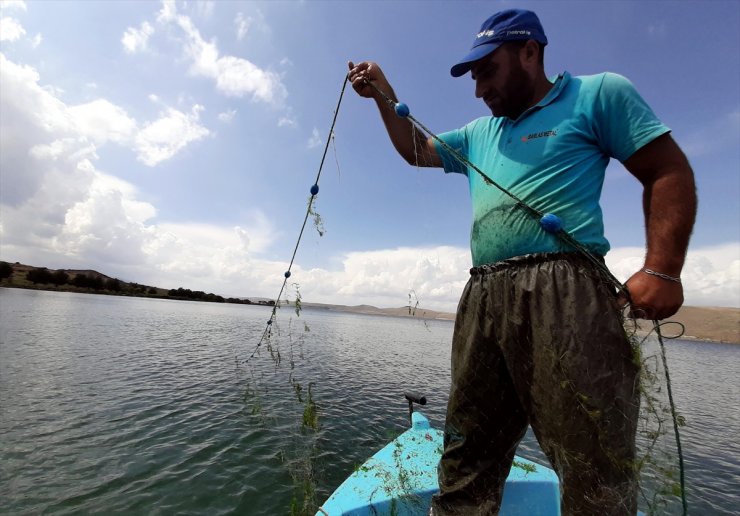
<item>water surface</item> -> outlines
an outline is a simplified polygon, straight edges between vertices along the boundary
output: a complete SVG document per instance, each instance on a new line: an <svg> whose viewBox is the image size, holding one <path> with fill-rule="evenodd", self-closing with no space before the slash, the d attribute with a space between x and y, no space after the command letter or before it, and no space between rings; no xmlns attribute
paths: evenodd
<svg viewBox="0 0 740 516"><path fill-rule="evenodd" d="M253 352L271 311L265 307L34 291L0 288L0 506L6 514L69 513L226 514L289 515L292 503L300 507L306 494L301 482L309 477L319 503L359 464L407 426L407 406L402 394L407 389L421 391L430 400L424 411L438 427L442 424L449 383L450 322L332 313L305 309L298 318L289 308L280 309L270 351L265 343L249 364L238 363ZM740 346L674 341L667 347L676 404L689 423L682 431L691 514L732 514L740 505L739 384ZM319 414L318 432L301 427L309 386ZM535 441L529 435L520 448L520 454L543 461Z"/></svg>

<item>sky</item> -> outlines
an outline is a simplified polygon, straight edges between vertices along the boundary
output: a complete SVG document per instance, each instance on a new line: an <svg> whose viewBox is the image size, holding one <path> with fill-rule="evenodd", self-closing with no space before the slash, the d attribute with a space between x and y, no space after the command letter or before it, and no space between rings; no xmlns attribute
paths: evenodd
<svg viewBox="0 0 740 516"><path fill-rule="evenodd" d="M387 307L406 306L410 293L424 308L454 311L471 265L469 238L472 211L465 177L407 165L392 149L373 102L359 97L348 87L342 100L333 136L329 132L349 61L377 61L413 115L436 133L454 129L490 112L475 96L471 77L451 78L448 68L467 52L483 20L498 10L513 7L530 8L538 13L549 40L545 55L546 73L584 75L609 71L628 76L689 157L697 179L699 212L683 275L687 306L740 306L740 1L461 2L423 1L192 1L0 1L0 260L57 268L91 268L122 280L168 288L189 288L228 296L276 298L292 255L327 139L329 144L315 207L324 225L323 237L310 220L292 267L290 295L298 288L304 301ZM606 263L624 281L641 266L645 251L640 184L614 159L608 168L602 198L606 232L612 247Z"/></svg>

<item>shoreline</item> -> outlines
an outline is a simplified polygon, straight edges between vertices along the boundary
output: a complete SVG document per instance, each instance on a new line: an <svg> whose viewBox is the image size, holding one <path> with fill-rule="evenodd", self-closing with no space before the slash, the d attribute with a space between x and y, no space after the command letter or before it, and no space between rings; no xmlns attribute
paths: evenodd
<svg viewBox="0 0 740 516"><path fill-rule="evenodd" d="M662 324L679 323L683 325L685 334L674 338L681 340L732 345L740 345L740 308L722 307L700 307L684 306L670 319ZM415 308L407 306L394 308L380 308L370 305L357 305L353 306L322 303L302 302L302 308L340 313L351 313L365 315L408 318L455 322L455 313L430 310L419 307ZM180 300L190 300L164 295L138 295L130 293L94 292L71 288L45 288L41 286L20 285L2 281L0 287L64 292L89 293L120 296ZM641 320L636 323L636 334L642 337L647 336L652 330L651 321ZM250 298L238 298L241 303L253 306L273 306L268 302L262 300L246 301ZM668 337L664 335L664 340L668 341L673 340L671 331L665 331ZM291 302L284 306L294 306Z"/></svg>
<svg viewBox="0 0 740 516"><path fill-rule="evenodd" d="M671 337L674 333L669 330L670 326L664 330L663 339L668 342L672 339L732 345L740 345L740 308L718 307L702 307L684 306L670 319L662 322L665 326L676 322L684 326L684 335L677 337ZM320 310L368 315L437 320L455 322L455 313L428 310L421 308L416 308L413 314L409 314L409 307L389 308L379 308L369 305L350 306L303 302L302 307ZM636 326L636 334L642 337L647 336L652 330L652 321L640 320Z"/></svg>

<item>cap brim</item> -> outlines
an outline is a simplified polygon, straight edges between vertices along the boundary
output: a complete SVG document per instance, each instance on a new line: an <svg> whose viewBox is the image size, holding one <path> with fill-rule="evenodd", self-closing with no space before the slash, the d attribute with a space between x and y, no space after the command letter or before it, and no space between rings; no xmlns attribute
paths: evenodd
<svg viewBox="0 0 740 516"><path fill-rule="evenodd" d="M493 43L482 44L473 48L465 58L451 68L450 72L453 77L459 77L467 73L472 67L473 63L495 51L504 42L491 42Z"/></svg>

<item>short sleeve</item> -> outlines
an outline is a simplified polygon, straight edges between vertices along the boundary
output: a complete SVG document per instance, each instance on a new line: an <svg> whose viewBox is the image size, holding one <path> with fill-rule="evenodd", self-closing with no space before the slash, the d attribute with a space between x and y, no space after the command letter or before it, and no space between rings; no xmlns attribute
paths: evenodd
<svg viewBox="0 0 740 516"><path fill-rule="evenodd" d="M624 162L635 152L656 138L671 131L657 117L629 80L620 75L612 73L605 73L594 108L594 131L601 147L608 155Z"/></svg>
<svg viewBox="0 0 740 516"><path fill-rule="evenodd" d="M453 153L436 139L434 142L436 150L442 160L444 170L448 173L452 172L457 173L467 174L467 166L457 159ZM465 128L463 128L439 134L438 137L448 146L464 156L467 155L467 138Z"/></svg>

